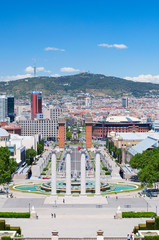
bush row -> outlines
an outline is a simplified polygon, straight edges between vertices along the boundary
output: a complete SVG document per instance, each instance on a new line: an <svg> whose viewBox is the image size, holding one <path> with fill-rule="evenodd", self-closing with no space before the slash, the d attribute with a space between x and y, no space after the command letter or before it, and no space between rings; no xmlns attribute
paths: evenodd
<svg viewBox="0 0 159 240"><path fill-rule="evenodd" d="M145 236L145 238L144 236L145 240L159 240L159 236Z"/></svg>
<svg viewBox="0 0 159 240"><path fill-rule="evenodd" d="M7 218L30 218L30 213L28 212L18 212L20 213L16 212L0 212L0 217Z"/></svg>
<svg viewBox="0 0 159 240"><path fill-rule="evenodd" d="M139 224L139 225L134 227L133 231L135 234L139 231L137 230L159 230L159 216L157 216L156 215L155 220L148 220L147 219L146 224Z"/></svg>
<svg viewBox="0 0 159 240"><path fill-rule="evenodd" d="M21 228L19 227L13 227L8 224L5 224L5 220L0 220L0 231L3 230L1 231L6 230L16 231L16 234L17 232L20 236L21 234ZM8 240L7 238L6 240Z"/></svg>
<svg viewBox="0 0 159 240"><path fill-rule="evenodd" d="M156 215L156 213L154 212L122 212L122 218L148 218L153 216L154 218Z"/></svg>

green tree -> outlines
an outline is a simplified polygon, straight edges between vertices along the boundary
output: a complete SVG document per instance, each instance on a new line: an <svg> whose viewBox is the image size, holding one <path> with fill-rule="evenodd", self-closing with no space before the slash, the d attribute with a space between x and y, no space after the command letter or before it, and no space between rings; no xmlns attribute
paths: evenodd
<svg viewBox="0 0 159 240"><path fill-rule="evenodd" d="M37 144L37 154L40 155L43 151L43 146L41 144Z"/></svg>
<svg viewBox="0 0 159 240"><path fill-rule="evenodd" d="M159 181L159 148L157 148L155 149L147 150L145 151L141 154L137 154L131 158L130 163L131 167L139 170L138 175L140 181L144 184L152 184Z"/></svg>
<svg viewBox="0 0 159 240"><path fill-rule="evenodd" d="M32 148L27 150L26 153L26 161L28 165L31 165L33 162L34 158L37 154L37 153L33 148L32 146Z"/></svg>
<svg viewBox="0 0 159 240"><path fill-rule="evenodd" d="M72 136L72 132L71 131L67 131L66 134L67 139L70 140Z"/></svg>
<svg viewBox="0 0 159 240"><path fill-rule="evenodd" d="M8 148L9 147L0 147L0 184L2 184L9 183L11 180L12 174L15 172L17 165L16 161L12 158L10 158L10 152Z"/></svg>

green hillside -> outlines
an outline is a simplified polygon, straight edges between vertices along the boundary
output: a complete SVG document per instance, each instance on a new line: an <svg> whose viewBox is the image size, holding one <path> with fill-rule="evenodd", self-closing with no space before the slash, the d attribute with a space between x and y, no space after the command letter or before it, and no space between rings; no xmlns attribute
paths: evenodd
<svg viewBox="0 0 159 240"><path fill-rule="evenodd" d="M30 92L35 90L42 91L43 95L58 94L68 93L73 94L81 90L85 92L92 92L95 94L102 93L108 95L117 96L121 95L125 93L133 93L131 94L137 97L147 95L152 90L156 90L154 94L159 94L159 84L155 84L130 81L116 77L106 76L99 74L82 73L77 75L65 76L56 78L54 77L41 77L22 79L14 81L7 82L0 82L0 92L6 92L10 94L14 94L16 98L17 97L25 96L30 95Z"/></svg>

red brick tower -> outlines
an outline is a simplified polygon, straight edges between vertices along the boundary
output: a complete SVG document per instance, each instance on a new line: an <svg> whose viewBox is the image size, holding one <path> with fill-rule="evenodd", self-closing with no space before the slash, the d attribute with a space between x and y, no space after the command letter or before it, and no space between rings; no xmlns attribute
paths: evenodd
<svg viewBox="0 0 159 240"><path fill-rule="evenodd" d="M59 126L58 130L59 144L59 148L64 148L65 144L65 119L63 117L59 117L61 118L58 118L58 126Z"/></svg>
<svg viewBox="0 0 159 240"><path fill-rule="evenodd" d="M33 120L35 118L35 114L38 113L42 113L42 92L33 91L32 93L31 91L31 119Z"/></svg>
<svg viewBox="0 0 159 240"><path fill-rule="evenodd" d="M91 148L92 146L92 118L90 114L91 113L88 113L85 120L86 128L86 148Z"/></svg>

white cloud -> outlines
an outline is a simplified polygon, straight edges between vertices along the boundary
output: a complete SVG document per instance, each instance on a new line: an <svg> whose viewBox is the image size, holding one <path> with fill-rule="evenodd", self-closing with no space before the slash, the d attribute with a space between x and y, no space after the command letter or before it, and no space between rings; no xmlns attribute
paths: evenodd
<svg viewBox="0 0 159 240"><path fill-rule="evenodd" d="M103 47L112 48L124 49L129 48L124 44L113 44L109 45L111 44L101 43L103 44L98 44L99 47Z"/></svg>
<svg viewBox="0 0 159 240"><path fill-rule="evenodd" d="M51 73L51 71L50 70L46 70L44 67L37 67L36 70L36 72L42 72ZM28 66L27 68L26 66L25 72L30 73L34 73L34 68L32 66Z"/></svg>
<svg viewBox="0 0 159 240"><path fill-rule="evenodd" d="M150 74L146 75L142 74L136 77L127 77L129 76L125 77L125 79L130 80L132 80L136 82L148 82L155 83L159 83L159 75L154 76Z"/></svg>
<svg viewBox="0 0 159 240"><path fill-rule="evenodd" d="M57 74L53 74L49 76L53 77L59 77L61 75Z"/></svg>
<svg viewBox="0 0 159 240"><path fill-rule="evenodd" d="M43 50L48 51L65 51L65 49L61 49L53 47L47 47Z"/></svg>
<svg viewBox="0 0 159 240"><path fill-rule="evenodd" d="M71 67L64 67L59 70L62 72L79 72L80 70L79 69L75 69Z"/></svg>
<svg viewBox="0 0 159 240"><path fill-rule="evenodd" d="M0 76L0 81L11 81L25 78L29 78L33 76L30 74L26 74L20 75L22 74L18 74L16 75L12 75L4 76Z"/></svg>

